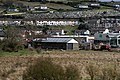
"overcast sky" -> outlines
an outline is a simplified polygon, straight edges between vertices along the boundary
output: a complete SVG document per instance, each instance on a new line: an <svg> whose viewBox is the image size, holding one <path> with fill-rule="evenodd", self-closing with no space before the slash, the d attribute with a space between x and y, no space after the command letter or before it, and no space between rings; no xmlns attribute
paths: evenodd
<svg viewBox="0 0 120 80"><path fill-rule="evenodd" d="M113 1L111 0L98 0L100 1L104 1L102 2L106 1L104 2L109 1ZM120 1L120 0L112 0L115 1Z"/></svg>

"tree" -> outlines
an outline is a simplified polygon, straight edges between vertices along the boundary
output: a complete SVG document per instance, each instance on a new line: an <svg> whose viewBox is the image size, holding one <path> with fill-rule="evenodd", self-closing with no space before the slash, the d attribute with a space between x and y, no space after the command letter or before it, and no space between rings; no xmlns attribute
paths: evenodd
<svg viewBox="0 0 120 80"><path fill-rule="evenodd" d="M18 51L18 50L23 48L23 46L22 42L23 44L22 39L20 35L20 30L16 29L18 28L12 27L8 27L5 31L6 34L4 40L3 40L1 45L3 45L1 47L3 51L7 51L10 52L14 51Z"/></svg>
<svg viewBox="0 0 120 80"><path fill-rule="evenodd" d="M78 28L80 30L88 30L89 28L88 24L86 23L81 23Z"/></svg>

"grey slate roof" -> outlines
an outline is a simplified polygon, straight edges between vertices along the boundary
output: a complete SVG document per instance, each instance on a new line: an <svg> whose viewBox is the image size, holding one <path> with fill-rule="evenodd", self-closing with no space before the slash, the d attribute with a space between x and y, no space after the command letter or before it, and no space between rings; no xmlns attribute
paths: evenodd
<svg viewBox="0 0 120 80"><path fill-rule="evenodd" d="M5 32L2 30L0 30L0 37L5 37Z"/></svg>
<svg viewBox="0 0 120 80"><path fill-rule="evenodd" d="M70 41L71 39L73 39L73 38L46 38L46 39L42 39L42 40L36 40L36 42L50 42L50 43L66 43ZM35 40L34 41L35 41Z"/></svg>
<svg viewBox="0 0 120 80"><path fill-rule="evenodd" d="M112 33L110 34L111 33L107 34L110 36L108 37L116 37L120 36L120 33Z"/></svg>

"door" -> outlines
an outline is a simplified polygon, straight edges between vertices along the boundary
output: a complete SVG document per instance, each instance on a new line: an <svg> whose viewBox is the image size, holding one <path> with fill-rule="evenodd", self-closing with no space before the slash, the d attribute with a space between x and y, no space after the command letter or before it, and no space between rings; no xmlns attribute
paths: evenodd
<svg viewBox="0 0 120 80"><path fill-rule="evenodd" d="M73 49L73 44L72 43L68 43L68 47L67 45L68 48L66 49L71 50Z"/></svg>

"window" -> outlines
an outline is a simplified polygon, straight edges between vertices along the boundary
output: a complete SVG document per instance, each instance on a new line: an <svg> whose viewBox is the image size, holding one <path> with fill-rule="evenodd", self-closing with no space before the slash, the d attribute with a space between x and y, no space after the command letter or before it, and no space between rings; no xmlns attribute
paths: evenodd
<svg viewBox="0 0 120 80"><path fill-rule="evenodd" d="M117 40L118 39L114 38L110 40L110 45L117 45Z"/></svg>
<svg viewBox="0 0 120 80"><path fill-rule="evenodd" d="M120 44L120 39L118 39L118 44Z"/></svg>

